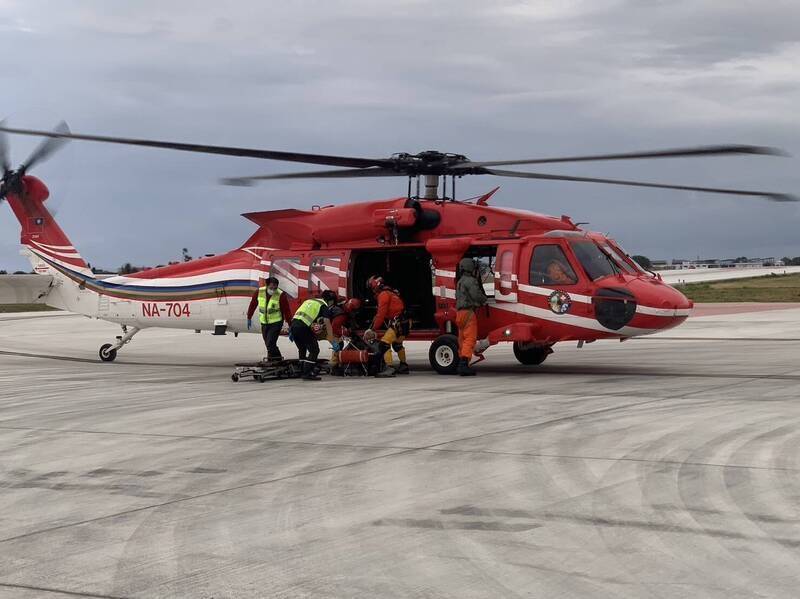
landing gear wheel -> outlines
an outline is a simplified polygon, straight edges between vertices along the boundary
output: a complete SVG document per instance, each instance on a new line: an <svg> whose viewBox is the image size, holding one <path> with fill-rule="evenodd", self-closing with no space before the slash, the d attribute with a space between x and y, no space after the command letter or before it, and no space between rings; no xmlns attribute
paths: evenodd
<svg viewBox="0 0 800 599"><path fill-rule="evenodd" d="M523 348L519 342L513 342L513 351L516 358L522 365L538 365L544 362L546 359L553 351L549 345L534 346Z"/></svg>
<svg viewBox="0 0 800 599"><path fill-rule="evenodd" d="M101 346L99 350L99 356L102 361L106 362L110 362L114 361L117 355L117 350L113 348L112 344L108 343Z"/></svg>
<svg viewBox="0 0 800 599"><path fill-rule="evenodd" d="M233 382L238 382L239 380L239 375L235 373L231 375L231 378Z"/></svg>
<svg viewBox="0 0 800 599"><path fill-rule="evenodd" d="M450 334L445 334L436 338L431 345L429 352L429 360L431 365L438 374L452 375L456 374L458 368L459 356L458 338L454 335Z"/></svg>

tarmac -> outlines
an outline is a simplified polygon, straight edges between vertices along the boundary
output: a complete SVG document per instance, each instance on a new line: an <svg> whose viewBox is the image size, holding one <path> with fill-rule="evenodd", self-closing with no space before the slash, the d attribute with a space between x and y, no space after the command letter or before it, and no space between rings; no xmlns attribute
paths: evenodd
<svg viewBox="0 0 800 599"><path fill-rule="evenodd" d="M759 311L743 305L726 311L704 306L681 327L647 338L584 345L561 344L544 365L530 368L517 364L508 346L492 348L473 379L439 376L428 367L427 344L410 344L411 375L394 379L328 379L324 382L276 381L261 383L229 380L235 362L259 358L264 350L258 335L216 337L183 331L145 330L121 350L115 363L100 363L96 350L119 332L113 325L63 313L10 314L0 316L0 598L137 597L422 598L567 597L797 597L800 580L800 304Z"/></svg>

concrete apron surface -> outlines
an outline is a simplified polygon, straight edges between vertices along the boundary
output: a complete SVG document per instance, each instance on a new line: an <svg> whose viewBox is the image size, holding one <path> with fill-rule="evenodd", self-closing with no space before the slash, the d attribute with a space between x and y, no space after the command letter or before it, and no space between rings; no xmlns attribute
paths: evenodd
<svg viewBox="0 0 800 599"><path fill-rule="evenodd" d="M800 579L800 308L695 317L677 329L642 340L559 346L543 366L517 365L509 347L492 347L475 378L439 377L427 365L427 344L410 344L411 376L387 380L328 378L322 381L231 382L232 363L264 355L259 335L223 337L157 329L142 331L112 364L97 361L97 348L119 332L114 326L72 315L8 315L0 320L0 597L214 597L455 597L797 597Z"/></svg>

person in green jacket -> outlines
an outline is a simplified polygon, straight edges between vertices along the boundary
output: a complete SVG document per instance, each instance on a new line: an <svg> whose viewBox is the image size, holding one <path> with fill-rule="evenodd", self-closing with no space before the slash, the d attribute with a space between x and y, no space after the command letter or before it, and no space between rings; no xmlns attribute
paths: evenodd
<svg viewBox="0 0 800 599"><path fill-rule="evenodd" d="M477 265L473 259L464 257L459 263L460 275L456 287L456 306L457 310L456 323L458 328L459 354L458 374L462 376L474 376L477 372L469 366L477 339L478 332L477 309L487 303L487 297L483 287L477 275Z"/></svg>

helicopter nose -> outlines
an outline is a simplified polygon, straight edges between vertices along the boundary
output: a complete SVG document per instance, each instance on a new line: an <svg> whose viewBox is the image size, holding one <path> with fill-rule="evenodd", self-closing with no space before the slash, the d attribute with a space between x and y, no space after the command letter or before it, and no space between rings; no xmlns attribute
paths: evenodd
<svg viewBox="0 0 800 599"><path fill-rule="evenodd" d="M693 306L693 302L684 296L680 291L669 285L657 280L641 280L631 281L628 287L637 299L637 312L640 318L642 328L659 329L671 328L684 321L688 316Z"/></svg>
<svg viewBox="0 0 800 599"><path fill-rule="evenodd" d="M596 320L606 328L616 331L628 326L646 332L653 332L677 326L687 318L693 304L682 293L659 280L646 280L632 277L623 285L615 284L597 289L592 300Z"/></svg>

